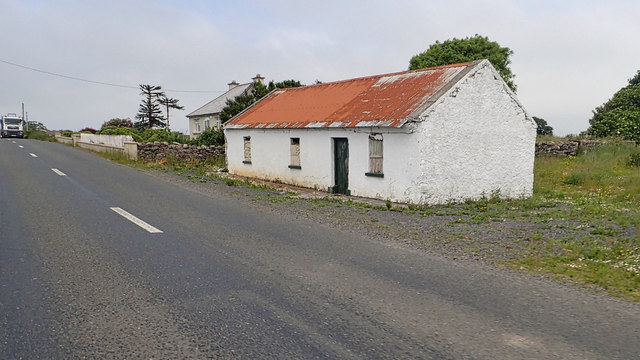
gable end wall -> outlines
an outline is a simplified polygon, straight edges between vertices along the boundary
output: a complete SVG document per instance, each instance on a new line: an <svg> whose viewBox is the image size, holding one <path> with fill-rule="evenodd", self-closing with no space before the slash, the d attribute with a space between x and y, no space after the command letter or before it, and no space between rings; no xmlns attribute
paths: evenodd
<svg viewBox="0 0 640 360"><path fill-rule="evenodd" d="M419 145L418 153L421 172L413 186L414 192L411 196L421 203L444 203L450 201L461 201L499 194L503 198L529 197L533 192L533 171L535 151L535 124L489 62L483 61L432 106L421 115L417 132Z"/></svg>

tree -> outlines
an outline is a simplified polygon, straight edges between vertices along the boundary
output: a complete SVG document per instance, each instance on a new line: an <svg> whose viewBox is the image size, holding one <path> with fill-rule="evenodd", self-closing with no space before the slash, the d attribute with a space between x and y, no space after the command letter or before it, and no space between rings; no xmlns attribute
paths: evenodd
<svg viewBox="0 0 640 360"><path fill-rule="evenodd" d="M169 121L169 109L171 108L180 110L184 109L184 107L180 105L178 105L179 100L174 98L168 98L167 96L163 95L163 96L158 99L160 100L158 100L160 104L166 106L166 128L170 130Z"/></svg>
<svg viewBox="0 0 640 360"><path fill-rule="evenodd" d="M593 111L593 116L590 120L590 126L587 131L588 134L597 137L619 137L640 142L640 69L634 77L628 80L629 84L615 93L611 99Z"/></svg>
<svg viewBox="0 0 640 360"><path fill-rule="evenodd" d="M267 86L258 81L254 82L252 90L235 97L234 99L228 99L225 106L220 113L220 119L223 123L261 99L275 89L298 87L303 86L300 81L294 80L286 80L278 83L270 81Z"/></svg>
<svg viewBox="0 0 640 360"><path fill-rule="evenodd" d="M34 121L28 121L27 123L27 127L29 130L33 130L44 131L48 130L45 125L40 122Z"/></svg>
<svg viewBox="0 0 640 360"><path fill-rule="evenodd" d="M547 121L541 118L535 117L534 115L533 120L536 122L537 126L537 134L540 135L553 135L553 128L547 124Z"/></svg>
<svg viewBox="0 0 640 360"><path fill-rule="evenodd" d="M161 86L143 85L139 85L143 99L136 117L139 121L134 124L135 128L139 130L142 130L155 127L162 128L166 127L160 106L159 99L165 96L164 92L162 90Z"/></svg>
<svg viewBox="0 0 640 360"><path fill-rule="evenodd" d="M487 38L477 34L473 37L469 37L462 39L452 38L441 43L437 41L429 47L426 51L412 57L409 64L409 70L466 62L483 59L488 59L499 73L507 85L515 92L517 88L513 80L515 76L511 71L509 67L511 62L510 57L514 52L507 47L502 47L496 42L491 41Z"/></svg>

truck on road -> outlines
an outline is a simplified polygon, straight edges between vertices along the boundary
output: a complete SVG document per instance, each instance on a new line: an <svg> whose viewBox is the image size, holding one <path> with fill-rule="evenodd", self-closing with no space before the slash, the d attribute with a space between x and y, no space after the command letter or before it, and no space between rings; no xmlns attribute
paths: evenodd
<svg viewBox="0 0 640 360"><path fill-rule="evenodd" d="M25 130L24 129L25 125L24 121L21 116L19 116L13 113L8 114L0 118L0 137L16 137L23 138L25 134Z"/></svg>

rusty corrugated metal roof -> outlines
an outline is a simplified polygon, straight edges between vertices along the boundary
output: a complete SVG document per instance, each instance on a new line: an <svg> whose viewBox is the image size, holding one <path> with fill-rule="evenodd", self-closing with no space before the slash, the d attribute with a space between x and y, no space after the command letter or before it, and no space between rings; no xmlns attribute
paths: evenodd
<svg viewBox="0 0 640 360"><path fill-rule="evenodd" d="M265 98L231 120L224 127L228 129L257 128L313 128L336 127L401 127L416 110L429 101L434 101L433 96L442 96L439 91L456 82L463 70L473 67L477 62L471 62L367 77L295 88L280 89L273 92Z"/></svg>

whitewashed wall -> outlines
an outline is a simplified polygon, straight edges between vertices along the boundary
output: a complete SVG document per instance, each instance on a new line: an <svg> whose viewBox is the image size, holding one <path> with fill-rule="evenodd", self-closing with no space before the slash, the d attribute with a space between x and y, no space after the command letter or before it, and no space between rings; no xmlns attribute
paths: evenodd
<svg viewBox="0 0 640 360"><path fill-rule="evenodd" d="M349 143L349 187L352 195L400 201L410 201L405 195L406 189L411 183L410 179L418 177L417 159L405 155L408 148L417 147L417 143L411 134L394 132L390 133L383 130L370 130L383 135L384 178L374 177L364 175L369 171L369 132L364 129L336 129L303 129L281 130L276 129L226 130L228 168L231 173L239 175L279 181L296 185L324 190L334 185L333 138L347 138ZM290 141L292 137L300 137L300 153L301 169L290 169ZM243 164L244 157L243 136L251 136L251 164Z"/></svg>
<svg viewBox="0 0 640 360"><path fill-rule="evenodd" d="M441 203L453 200L477 199L484 195L488 197L497 192L504 198L514 198L531 195L533 188L533 171L535 151L536 126L489 62L483 62L421 116L422 120L416 134L419 142L420 165L422 172L413 185L411 197L422 203Z"/></svg>
<svg viewBox="0 0 640 360"><path fill-rule="evenodd" d="M93 134L81 133L80 136L80 142L91 144L103 145L115 147L124 148L124 142L129 142L133 141L132 136L128 135L109 135Z"/></svg>

